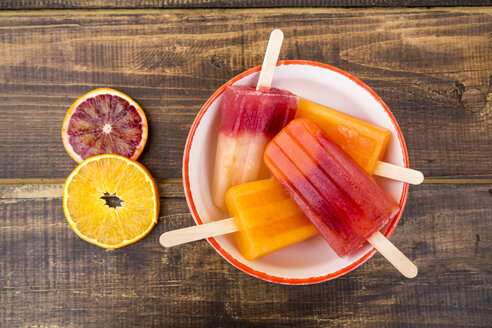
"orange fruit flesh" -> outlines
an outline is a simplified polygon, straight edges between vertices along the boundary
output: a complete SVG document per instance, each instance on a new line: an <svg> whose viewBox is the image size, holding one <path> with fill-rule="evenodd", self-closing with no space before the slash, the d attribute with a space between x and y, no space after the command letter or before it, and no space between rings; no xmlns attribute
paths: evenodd
<svg viewBox="0 0 492 328"><path fill-rule="evenodd" d="M235 236L241 254L248 260L253 260L313 236L318 233L315 227L283 189L279 182L274 179L267 179L234 186L227 191L225 198L230 215L235 218L239 229Z"/></svg>
<svg viewBox="0 0 492 328"><path fill-rule="evenodd" d="M368 174L372 175L377 163L384 156L391 133L390 131L374 124L354 117L325 106L300 98L297 109L296 118L306 118L317 124L326 133L364 169Z"/></svg>
<svg viewBox="0 0 492 328"><path fill-rule="evenodd" d="M159 206L156 184L148 172L142 165L121 156L108 154L90 158L78 166L67 179L64 188L64 209L68 222L76 233L83 239L102 247L109 248L121 247L134 242L145 236L150 231L157 221ZM103 197L108 194L117 196L121 201L120 206L111 207Z"/></svg>

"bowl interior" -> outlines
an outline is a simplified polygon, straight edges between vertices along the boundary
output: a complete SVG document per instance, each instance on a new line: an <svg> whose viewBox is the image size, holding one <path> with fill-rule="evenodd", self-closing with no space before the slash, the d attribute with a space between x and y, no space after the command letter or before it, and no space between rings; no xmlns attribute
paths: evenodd
<svg viewBox="0 0 492 328"><path fill-rule="evenodd" d="M392 134L384 160L402 166L407 163L405 146L399 129L393 118L380 99L368 90L361 82L334 68L309 62L284 62L277 66L272 86L288 90L302 97L336 109L387 128ZM318 282L334 278L351 270L365 261L373 252L373 248L367 243L358 251L344 258L339 258L320 236L298 243L254 261L248 261L241 256L234 238L231 234L210 239L212 246L227 260L240 269L254 276L271 281L292 284ZM195 122L187 142L184 160L183 174L187 198L192 213L197 223L204 223L227 218L228 214L221 211L213 204L210 194L219 122L219 108L224 87L221 87L202 109ZM405 202L407 186L403 183L380 178L376 178L385 190L389 192L400 205L401 211L388 226L391 233L398 221ZM231 84L255 86L259 75L258 68L246 72L231 80Z"/></svg>

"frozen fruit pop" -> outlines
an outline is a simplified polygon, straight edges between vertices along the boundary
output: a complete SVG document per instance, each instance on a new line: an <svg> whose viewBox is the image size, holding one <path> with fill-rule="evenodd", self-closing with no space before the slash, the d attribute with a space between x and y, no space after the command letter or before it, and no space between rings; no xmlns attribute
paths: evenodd
<svg viewBox="0 0 492 328"><path fill-rule="evenodd" d="M336 110L302 98L300 98L297 107L296 117L309 119L316 124L332 139L358 163L368 174L372 175L378 162L384 156L391 133L389 130L369 122L354 117Z"/></svg>
<svg viewBox="0 0 492 328"><path fill-rule="evenodd" d="M163 246L167 247L203 238L234 232L241 254L248 260L253 260L308 238L317 234L317 230L295 203L283 189L279 182L272 178L243 184L235 186L228 190L225 197L228 209L233 218L206 224L190 227L165 233L161 237L160 241Z"/></svg>
<svg viewBox="0 0 492 328"><path fill-rule="evenodd" d="M232 186L268 177L269 173L265 167L262 160L264 150L267 143L276 134L289 122L294 118L298 98L288 91L272 88L267 92L257 91L254 87L240 86L228 86L223 94L222 103L222 114L217 146L212 191L212 196L215 204L224 210L225 206L224 200L225 192Z"/></svg>
<svg viewBox="0 0 492 328"><path fill-rule="evenodd" d="M248 183L233 187L226 192L226 202L230 215L234 216L239 229L235 236L241 253L247 260L252 260L288 246L317 234L317 230L296 204L290 198L277 180L272 178Z"/></svg>
<svg viewBox="0 0 492 328"><path fill-rule="evenodd" d="M314 122L345 151L370 175L376 175L399 181L415 184L421 184L424 178L423 174L419 171L399 166L381 161L386 151L391 132L386 129L374 124L308 100L300 98L298 104L296 114L296 118L305 118Z"/></svg>
<svg viewBox="0 0 492 328"><path fill-rule="evenodd" d="M219 208L225 211L225 193L232 186L268 177L269 173L262 162L263 152L268 141L285 126L288 122L294 118L298 97L287 91L270 87L283 38L282 30L274 30L271 34L256 89L252 87L240 86L228 86L224 92L221 105L221 121L217 143L215 163L212 186L212 199Z"/></svg>
<svg viewBox="0 0 492 328"><path fill-rule="evenodd" d="M366 240L383 227L399 210L398 204L344 151L316 125L307 119L295 119L284 128L268 145L265 151L264 158L266 164L271 171L337 254L342 257L360 248Z"/></svg>

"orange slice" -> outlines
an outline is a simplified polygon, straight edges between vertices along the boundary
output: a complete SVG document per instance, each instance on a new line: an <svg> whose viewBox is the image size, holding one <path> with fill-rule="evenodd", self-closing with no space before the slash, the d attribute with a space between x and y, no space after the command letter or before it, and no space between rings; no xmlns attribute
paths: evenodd
<svg viewBox="0 0 492 328"><path fill-rule="evenodd" d="M139 163L119 155L108 154L91 157L84 161L70 174L65 183L63 193L63 207L65 215L70 225L76 234L83 239L98 246L106 248L118 248L138 241L149 233L157 221L159 210L159 199L156 184L148 171Z"/></svg>
<svg viewBox="0 0 492 328"><path fill-rule="evenodd" d="M65 149L72 158L79 163L92 156L108 153L118 154L135 160L139 157L146 143L148 135L148 127L145 115L141 107L130 97L118 91L107 88L101 88L89 92L75 101L69 109L65 117L62 128L62 138Z"/></svg>

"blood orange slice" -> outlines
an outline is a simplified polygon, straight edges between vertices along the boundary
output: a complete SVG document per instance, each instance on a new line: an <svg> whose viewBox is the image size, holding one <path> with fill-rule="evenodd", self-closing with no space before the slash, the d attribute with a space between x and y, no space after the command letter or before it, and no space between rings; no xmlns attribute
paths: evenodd
<svg viewBox="0 0 492 328"><path fill-rule="evenodd" d="M89 92L75 101L69 109L64 120L62 130L62 138L65 149L72 158L79 163L92 156L103 154L118 154L134 160L138 158L146 144L148 133L148 127L145 115L141 107L130 97L118 91L108 88L101 88Z"/></svg>

